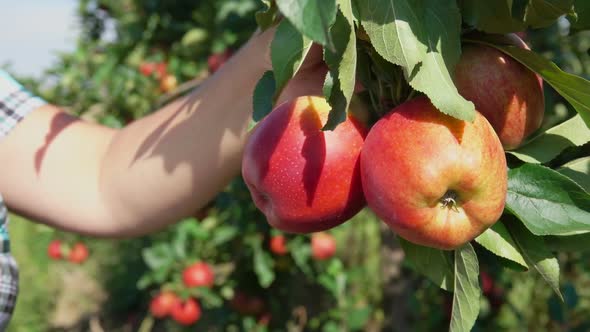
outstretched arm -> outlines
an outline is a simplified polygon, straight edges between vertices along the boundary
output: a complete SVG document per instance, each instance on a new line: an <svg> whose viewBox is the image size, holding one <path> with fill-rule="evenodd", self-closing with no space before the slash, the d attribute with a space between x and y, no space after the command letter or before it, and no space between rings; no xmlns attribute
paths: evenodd
<svg viewBox="0 0 590 332"><path fill-rule="evenodd" d="M272 30L251 39L230 61L192 93L135 122L120 130L116 130L85 122L69 115L53 105L40 107L22 120L8 136L0 141L0 189L10 209L16 212L55 227L90 235L116 237L134 236L154 231L193 213L208 202L235 176L239 174L242 152L252 111L252 91L263 72L269 69L268 51ZM321 56L317 55L280 98L287 99L300 95L320 93L323 71L313 67L320 62Z"/></svg>

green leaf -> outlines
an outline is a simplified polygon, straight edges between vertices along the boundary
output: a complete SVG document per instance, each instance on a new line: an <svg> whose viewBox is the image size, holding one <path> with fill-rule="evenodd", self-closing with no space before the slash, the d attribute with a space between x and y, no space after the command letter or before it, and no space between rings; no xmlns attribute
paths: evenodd
<svg viewBox="0 0 590 332"><path fill-rule="evenodd" d="M182 223L177 229L176 233L173 239L171 244L175 255L177 259L182 260L186 258L187 254L187 240L189 236L188 232L183 230Z"/></svg>
<svg viewBox="0 0 590 332"><path fill-rule="evenodd" d="M426 55L427 49L423 42L425 35L422 24L422 9L416 1L406 0L365 0L356 2L359 12L362 26L368 34L372 44L376 50L382 57L390 62L401 66L405 68L407 72L412 72L415 66L423 60Z"/></svg>
<svg viewBox="0 0 590 332"><path fill-rule="evenodd" d="M262 239L257 239L252 242L254 253L254 270L257 276L259 283L263 288L267 288L271 285L275 278L275 274L272 268L273 264L273 260L269 253L262 249L261 243Z"/></svg>
<svg viewBox="0 0 590 332"><path fill-rule="evenodd" d="M576 182L580 186L585 189L585 191L590 193L590 157L586 157L571 161L567 163L560 167L557 171L565 175Z"/></svg>
<svg viewBox="0 0 590 332"><path fill-rule="evenodd" d="M215 292L205 287L200 287L192 289L195 291L195 297L197 297L206 308L211 308L220 307L223 303L223 298Z"/></svg>
<svg viewBox="0 0 590 332"><path fill-rule="evenodd" d="M210 217L206 217L201 223L197 222L194 218L189 218L182 222L179 226L178 231L181 232L185 232L189 235L195 240L206 240L209 238L210 234L209 230L206 227L202 226L208 224L215 220Z"/></svg>
<svg viewBox="0 0 590 332"><path fill-rule="evenodd" d="M272 111L273 105L273 98L275 94L276 90L276 84L273 72L267 70L257 84L253 93L253 121L259 121L261 120Z"/></svg>
<svg viewBox="0 0 590 332"><path fill-rule="evenodd" d="M407 259L410 265L419 273L425 276L442 289L449 291L453 291L453 269L451 252L418 245L417 245L398 237Z"/></svg>
<svg viewBox="0 0 590 332"><path fill-rule="evenodd" d="M506 208L522 221L527 228L535 235L569 235L577 233L590 231L590 195L574 182L565 176L549 168L533 164L525 164L517 168L510 170L508 174L508 191L506 203Z"/></svg>
<svg viewBox="0 0 590 332"><path fill-rule="evenodd" d="M565 252L583 252L590 251L590 246L587 244L590 243L590 233L581 234L568 236L545 236L544 240L548 248L553 251Z"/></svg>
<svg viewBox="0 0 590 332"><path fill-rule="evenodd" d="M542 238L534 235L525 227L521 223L514 219L510 219L507 225L508 229L520 251L527 262L529 266L533 267L545 280L555 292L559 296L563 299L559 289L559 264L556 258L551 253L546 246Z"/></svg>
<svg viewBox="0 0 590 332"><path fill-rule="evenodd" d="M327 71L326 77L324 81L322 92L326 100L329 100L331 96L334 85L334 79L331 73L332 72Z"/></svg>
<svg viewBox="0 0 590 332"><path fill-rule="evenodd" d="M155 282L151 274L144 274L138 281L136 285L139 290L145 290Z"/></svg>
<svg viewBox="0 0 590 332"><path fill-rule="evenodd" d="M474 325L479 313L480 307L480 298L481 294L478 277L479 273L479 267L477 257L474 248L468 243L454 251L454 288L452 312L450 327L450 332L470 331Z"/></svg>
<svg viewBox="0 0 590 332"><path fill-rule="evenodd" d="M152 270L156 270L165 268L173 263L174 263L174 253L171 247L168 243L160 243L152 247L146 248L142 251L143 258L146 263Z"/></svg>
<svg viewBox="0 0 590 332"><path fill-rule="evenodd" d="M526 9L525 20L526 25L535 28L539 28L548 26L554 23L560 16L567 14L572 13L573 9L573 0L529 0L529 4Z"/></svg>
<svg viewBox="0 0 590 332"><path fill-rule="evenodd" d="M525 261L505 226L501 221L496 223L475 239L476 242L488 250L496 255L516 263L528 270L528 266Z"/></svg>
<svg viewBox="0 0 590 332"><path fill-rule="evenodd" d="M367 305L369 306L358 308L353 309L346 315L347 326L350 330L354 331L359 330L363 330L371 317L374 310L373 306Z"/></svg>
<svg viewBox="0 0 590 332"><path fill-rule="evenodd" d="M325 49L325 61L329 68L333 82L332 87L328 101L332 108L329 114L327 122L322 130L334 130L338 124L346 120L348 108L353 94L356 76L356 64L357 60L356 45L356 39L354 28L351 0L338 0L339 8L336 20L331 30L332 35L334 38L334 52L329 49Z"/></svg>
<svg viewBox="0 0 590 332"><path fill-rule="evenodd" d="M112 128L123 128L124 126L123 122L117 117L111 114L108 114L100 119L100 123L105 126Z"/></svg>
<svg viewBox="0 0 590 332"><path fill-rule="evenodd" d="M515 18L512 11L512 0L490 0L486 1L476 0L459 0L463 20L468 24L477 28L478 30L490 33L504 33L524 30L525 26L523 22Z"/></svg>
<svg viewBox="0 0 590 332"><path fill-rule="evenodd" d="M304 274L309 277L313 279L313 273L310 267L311 248L310 248L309 244L305 243L303 237L297 237L288 242L288 248L291 254L295 263Z"/></svg>
<svg viewBox="0 0 590 332"><path fill-rule="evenodd" d="M575 0L574 3L575 12L577 17L572 24L572 30L583 30L590 29L590 1L586 0Z"/></svg>
<svg viewBox="0 0 590 332"><path fill-rule="evenodd" d="M288 82L296 73L300 67L312 44L312 40L305 37L287 20L282 20L275 33L274 38L271 44L271 58L274 76L276 83L275 100L279 95Z"/></svg>
<svg viewBox="0 0 590 332"><path fill-rule="evenodd" d="M275 0L280 11L302 34L310 38L314 41L325 46L331 46L332 42L329 29L335 23L337 9L336 0Z"/></svg>
<svg viewBox="0 0 590 332"><path fill-rule="evenodd" d="M536 28L545 27L551 25L562 15L572 13L572 6L573 0L523 0L519 1L507 0L493 0L489 1L467 0L460 0L460 5L464 21L482 31L490 33L503 33L519 31L523 31L530 26Z"/></svg>
<svg viewBox="0 0 590 332"><path fill-rule="evenodd" d="M577 115L572 118L554 127L547 130L516 150L507 152L524 161L530 163L545 163L552 160L556 157L564 150L569 147L576 146L580 146L590 141L590 131L580 116Z"/></svg>
<svg viewBox="0 0 590 332"><path fill-rule="evenodd" d="M584 120L587 126L590 126L590 81L578 76L564 72L556 65L535 52L510 45L503 45L502 42L493 36L488 36L481 39L467 39L464 41L479 43L494 47L510 56L538 74L572 105Z"/></svg>
<svg viewBox="0 0 590 332"><path fill-rule="evenodd" d="M181 44L185 47L195 47L207 40L207 30L200 28L194 28L186 32L181 41Z"/></svg>
<svg viewBox="0 0 590 332"><path fill-rule="evenodd" d="M270 0L261 0L265 6L265 9L260 11L255 14L255 19L258 25L263 31L272 26L277 15L277 8L275 2Z"/></svg>
<svg viewBox="0 0 590 332"><path fill-rule="evenodd" d="M230 226L219 226L215 231L209 243L214 246L217 246L225 243L232 240L233 239L238 235L238 230L236 227Z"/></svg>
<svg viewBox="0 0 590 332"><path fill-rule="evenodd" d="M334 298L338 298L339 293L338 291L339 287L338 286L338 279L330 275L322 274L317 277L317 278L318 283L324 287L325 289L329 291Z"/></svg>
<svg viewBox="0 0 590 332"><path fill-rule="evenodd" d="M424 0L425 12L423 20L426 33L426 41L428 50L422 63L415 68L409 77L409 83L415 89L426 94L437 109L460 120L473 121L475 117L475 108L472 102L466 100L459 94L450 74L459 58L461 48L460 44L461 18L455 0Z"/></svg>

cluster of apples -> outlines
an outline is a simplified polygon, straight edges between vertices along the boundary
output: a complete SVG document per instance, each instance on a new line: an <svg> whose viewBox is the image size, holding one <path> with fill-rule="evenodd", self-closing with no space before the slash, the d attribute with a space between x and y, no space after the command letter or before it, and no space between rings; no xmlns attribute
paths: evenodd
<svg viewBox="0 0 590 332"><path fill-rule="evenodd" d="M316 260L320 261L329 259L335 255L337 247L336 239L331 234L324 232L318 232L311 235L311 256ZM283 256L288 254L287 240L284 235L273 235L270 240L270 250L274 255Z"/></svg>
<svg viewBox="0 0 590 332"><path fill-rule="evenodd" d="M86 245L81 242L77 242L71 246L68 244L56 239L50 242L47 249L47 253L48 257L54 260L60 260L65 259L72 263L81 264L87 260L89 256L89 251Z"/></svg>
<svg viewBox="0 0 590 332"><path fill-rule="evenodd" d="M540 77L510 57L490 46L466 45L455 71L455 82L460 94L474 103L477 112L474 122L462 121L442 113L433 106L428 98L421 96L395 107L369 129L351 115L333 131L321 131L327 120L330 107L323 97L305 96L281 104L259 123L250 136L245 148L242 166L242 174L255 204L264 214L271 225L285 232L307 233L325 230L345 222L367 205L398 235L414 243L447 250L456 248L472 240L496 222L503 212L507 189L507 167L504 150L517 147L541 125L544 111L543 83ZM506 35L506 42L519 47L528 48L517 35Z"/></svg>
<svg viewBox="0 0 590 332"><path fill-rule="evenodd" d="M188 326L194 324L201 318L202 312L199 302L193 297L183 299L172 290L163 290L151 299L150 306L150 311L153 316L160 319L170 317L180 325ZM188 266L183 270L182 277L183 284L185 288L204 287L209 288L214 285L215 277L214 272L210 265L204 262L198 262Z"/></svg>
<svg viewBox="0 0 590 332"><path fill-rule="evenodd" d="M147 77L153 77L159 81L160 90L164 93L174 90L178 85L178 81L175 75L168 72L168 68L166 62L144 62L139 65L139 70L141 74Z"/></svg>

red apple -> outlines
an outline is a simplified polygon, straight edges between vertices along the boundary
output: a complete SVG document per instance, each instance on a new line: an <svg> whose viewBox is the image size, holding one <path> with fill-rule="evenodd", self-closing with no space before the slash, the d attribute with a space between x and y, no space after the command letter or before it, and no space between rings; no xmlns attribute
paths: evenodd
<svg viewBox="0 0 590 332"><path fill-rule="evenodd" d="M322 233L316 233L312 235L311 241L312 257L318 260L325 260L335 255L336 249L336 242L334 238L331 234L320 232Z"/></svg>
<svg viewBox="0 0 590 332"><path fill-rule="evenodd" d="M234 297L230 300L229 305L237 312L243 315L258 315L262 313L265 308L265 304L264 300L257 296L252 296L247 294L242 291L236 291Z"/></svg>
<svg viewBox="0 0 590 332"><path fill-rule="evenodd" d="M166 62L161 62L154 64L154 71L156 75L156 78L160 79L165 77L167 74L167 66Z"/></svg>
<svg viewBox="0 0 590 332"><path fill-rule="evenodd" d="M186 326L191 325L195 323L200 319L201 315L201 309L199 304L194 298L190 298L185 301L178 301L172 306L170 314L173 319L178 323Z"/></svg>
<svg viewBox="0 0 590 332"><path fill-rule="evenodd" d="M157 66L153 63L148 62L144 62L140 64L139 69L140 73L145 76L147 77L151 76L154 71L156 67Z"/></svg>
<svg viewBox="0 0 590 332"><path fill-rule="evenodd" d="M213 286L214 282L214 273L212 269L208 264L201 262L192 265L186 268L183 272L183 280L184 284L188 287L209 287Z"/></svg>
<svg viewBox="0 0 590 332"><path fill-rule="evenodd" d="M169 315L172 309L176 303L180 301L177 295L171 292L167 291L163 291L157 295L151 300L150 305L150 311L153 316L157 318L163 318Z"/></svg>
<svg viewBox="0 0 590 332"><path fill-rule="evenodd" d="M160 79L164 77L167 73L167 64L164 62L156 62L158 63L150 62L142 62L139 67L139 70L141 74L148 77L154 74L156 78Z"/></svg>
<svg viewBox="0 0 590 332"><path fill-rule="evenodd" d="M249 297L247 294L241 291L236 291L236 292L229 302L230 307L232 308L239 313L244 315L247 314Z"/></svg>
<svg viewBox="0 0 590 332"><path fill-rule="evenodd" d="M286 246L286 240L284 235L276 235L271 237L270 244L270 248L271 252L277 255L283 255L287 254L288 250Z"/></svg>
<svg viewBox="0 0 590 332"><path fill-rule="evenodd" d="M264 312L258 319L258 325L263 326L268 326L270 322L272 319L272 314L269 312Z"/></svg>
<svg viewBox="0 0 590 332"><path fill-rule="evenodd" d="M355 215L365 205L359 171L359 156L367 130L350 115L332 131L321 131L327 120L330 107L323 97L305 96L283 103L259 123L251 135L246 145L242 165L242 174L256 205L265 215L270 224L280 230L293 233L306 233L328 229L340 224Z"/></svg>
<svg viewBox="0 0 590 332"><path fill-rule="evenodd" d="M462 55L455 69L455 83L461 95L474 103L476 109L486 117L497 133L505 149L513 149L521 145L526 138L540 127L543 119L544 107L543 83L541 78L523 65L506 54L489 46L469 44L463 47ZM514 33L501 38L507 43L528 50L527 44Z"/></svg>
<svg viewBox="0 0 590 332"><path fill-rule="evenodd" d="M225 51L220 53L216 53L209 56L208 59L208 64L209 72L212 74L216 72L220 67L232 57L233 51L229 49Z"/></svg>
<svg viewBox="0 0 590 332"><path fill-rule="evenodd" d="M490 275L484 271L480 271L480 274L482 289L483 294L486 295L492 294L492 293L494 289L494 282Z"/></svg>
<svg viewBox="0 0 590 332"><path fill-rule="evenodd" d="M448 250L456 248L470 241L496 222L502 213L507 193L507 164L502 146L490 123L478 112L473 122L462 121L441 113L424 97L419 97L397 107L374 125L366 139L361 156L361 170L364 191L369 207L400 236L417 244Z"/></svg>
<svg viewBox="0 0 590 332"><path fill-rule="evenodd" d="M70 252L68 257L69 261L75 263L79 264L84 262L88 257L89 253L88 249L84 243L76 243L72 248Z"/></svg>
<svg viewBox="0 0 590 332"><path fill-rule="evenodd" d="M61 259L63 257L62 252L62 244L60 240L52 240L49 245L47 251L47 253L49 257L55 260Z"/></svg>

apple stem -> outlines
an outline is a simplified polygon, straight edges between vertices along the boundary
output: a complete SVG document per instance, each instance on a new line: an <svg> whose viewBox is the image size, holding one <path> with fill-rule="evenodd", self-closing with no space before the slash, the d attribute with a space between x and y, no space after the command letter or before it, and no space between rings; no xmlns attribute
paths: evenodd
<svg viewBox="0 0 590 332"><path fill-rule="evenodd" d="M442 204L441 208L448 208L456 212L458 212L457 202L458 198L458 195L456 191L452 190L448 190L443 196L440 200Z"/></svg>

